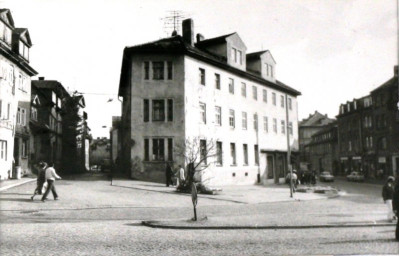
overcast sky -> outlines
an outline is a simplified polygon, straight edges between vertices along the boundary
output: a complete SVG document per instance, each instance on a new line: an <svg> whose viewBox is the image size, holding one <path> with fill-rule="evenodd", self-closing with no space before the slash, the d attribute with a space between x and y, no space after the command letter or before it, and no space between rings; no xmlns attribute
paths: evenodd
<svg viewBox="0 0 399 256"><path fill-rule="evenodd" d="M33 44L31 49L30 60L31 66L47 79L59 80L68 90L77 90L85 93L86 107L93 136L108 136L112 115L120 115L120 106L116 97L118 89L123 47L139 44L169 36L165 31L163 18L172 10L180 10L186 16L194 19L195 33L202 33L207 39L236 31L246 44L249 52L269 49L277 63L276 78L303 93L299 98L299 118L301 119L316 111L333 116L338 114L339 104L366 95L372 90L393 76L393 68L398 62L397 0L254 0L69 0L0 0L1 7L11 9L16 27L28 27Z"/></svg>

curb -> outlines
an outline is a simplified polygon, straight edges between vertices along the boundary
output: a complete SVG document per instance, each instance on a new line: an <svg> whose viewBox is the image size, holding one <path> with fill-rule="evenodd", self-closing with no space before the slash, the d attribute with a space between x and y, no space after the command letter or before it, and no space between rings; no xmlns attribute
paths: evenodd
<svg viewBox="0 0 399 256"><path fill-rule="evenodd" d="M35 181L37 180L35 177L34 179L30 179L22 181L18 183L13 184L5 186L0 188L0 191L2 191L18 186L25 184L29 182Z"/></svg>
<svg viewBox="0 0 399 256"><path fill-rule="evenodd" d="M397 226L393 223L372 223L366 224L368 223L356 224L332 224L310 225L296 225L291 226L285 225L263 226L249 226L251 225L245 226L246 225L240 226L193 226L173 225L163 224L157 221L143 221L140 223L144 226L154 228L166 229L195 230L229 230L252 229L306 229L329 228L348 228L371 227L376 227Z"/></svg>

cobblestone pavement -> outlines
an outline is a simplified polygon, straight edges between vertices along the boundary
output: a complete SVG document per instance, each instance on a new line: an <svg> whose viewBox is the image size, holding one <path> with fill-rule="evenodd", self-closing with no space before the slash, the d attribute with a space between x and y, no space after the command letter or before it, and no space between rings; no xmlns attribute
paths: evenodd
<svg viewBox="0 0 399 256"><path fill-rule="evenodd" d="M223 255L310 254L399 254L399 244L392 239L394 235L394 227L373 227L330 229L268 230L169 230L148 228L139 225L141 220L172 219L187 219L192 217L191 199L189 195L174 194L172 187L169 193L156 191L153 184L148 184L148 189L134 189L128 186L110 186L108 181L101 179L62 180L56 184L61 200L57 201L50 200L45 203L40 202L39 197L32 202L30 196L34 189L35 183L29 183L0 193L1 218L0 237L2 255L111 255ZM248 222L252 219L261 219L270 223L284 223L291 226L300 223L313 223L359 221L363 219L381 221L385 220L385 208L380 197L380 186L365 187L361 184L349 184L344 182L336 184L352 188L351 192L338 198L306 201L292 201L264 203L246 203L207 198L200 198L198 212L200 217L206 216L210 218L237 219ZM367 190L367 194L362 194L362 190Z"/></svg>

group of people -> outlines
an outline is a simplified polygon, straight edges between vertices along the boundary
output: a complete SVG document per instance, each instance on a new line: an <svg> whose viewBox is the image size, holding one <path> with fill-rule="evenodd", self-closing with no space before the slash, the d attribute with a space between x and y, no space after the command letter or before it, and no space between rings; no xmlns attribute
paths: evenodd
<svg viewBox="0 0 399 256"><path fill-rule="evenodd" d="M56 172L54 168L54 164L52 163L47 164L47 163L42 161L40 162L34 166L37 170L38 173L37 178L37 185L32 196L31 195L31 199L33 202L35 196L38 195L42 195L41 202L45 202L50 191L52 192L54 200L59 200L58 195L56 191L55 185L54 183L56 179L61 179L61 178ZM45 192L43 193L44 188L45 188Z"/></svg>
<svg viewBox="0 0 399 256"><path fill-rule="evenodd" d="M167 163L166 166L165 175L166 173L166 186L168 187L171 185L175 185L173 181L173 179L174 175L177 179L176 180L176 185L177 187L184 182L185 182L186 178L185 176L185 172L184 168L180 165L179 164L177 173L174 173L172 166L171 167L170 163Z"/></svg>
<svg viewBox="0 0 399 256"><path fill-rule="evenodd" d="M386 182L383 187L382 191L382 195L385 205L386 203L387 209L387 215L388 221L392 222L393 221L398 219L399 213L399 179L398 181L397 179L395 183L395 178L393 176L389 176ZM395 236L397 241L399 241L399 221L397 221Z"/></svg>

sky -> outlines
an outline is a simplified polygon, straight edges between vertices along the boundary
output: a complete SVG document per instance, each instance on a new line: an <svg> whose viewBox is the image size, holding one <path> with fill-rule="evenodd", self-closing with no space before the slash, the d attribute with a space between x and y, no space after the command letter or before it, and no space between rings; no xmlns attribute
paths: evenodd
<svg viewBox="0 0 399 256"><path fill-rule="evenodd" d="M170 29L165 28L164 18L170 15L170 11L180 11L183 16L194 20L194 32L203 34L207 39L234 32L237 32L247 46L247 53L269 49L277 63L276 70L276 78L286 84L300 91L302 95L298 99L298 111L300 120L317 111L330 117L336 117L341 103L364 96L393 76L393 66L398 64L398 37L397 0L336 0L332 1L318 0L0 0L0 8L10 8L16 27L28 28L33 45L30 51L30 65L40 73L35 79L40 76L50 80L58 80L70 91L76 90L84 93L89 124L93 137L108 136L112 117L121 113L121 106L117 96L123 52L124 47L152 41L170 36Z"/></svg>

